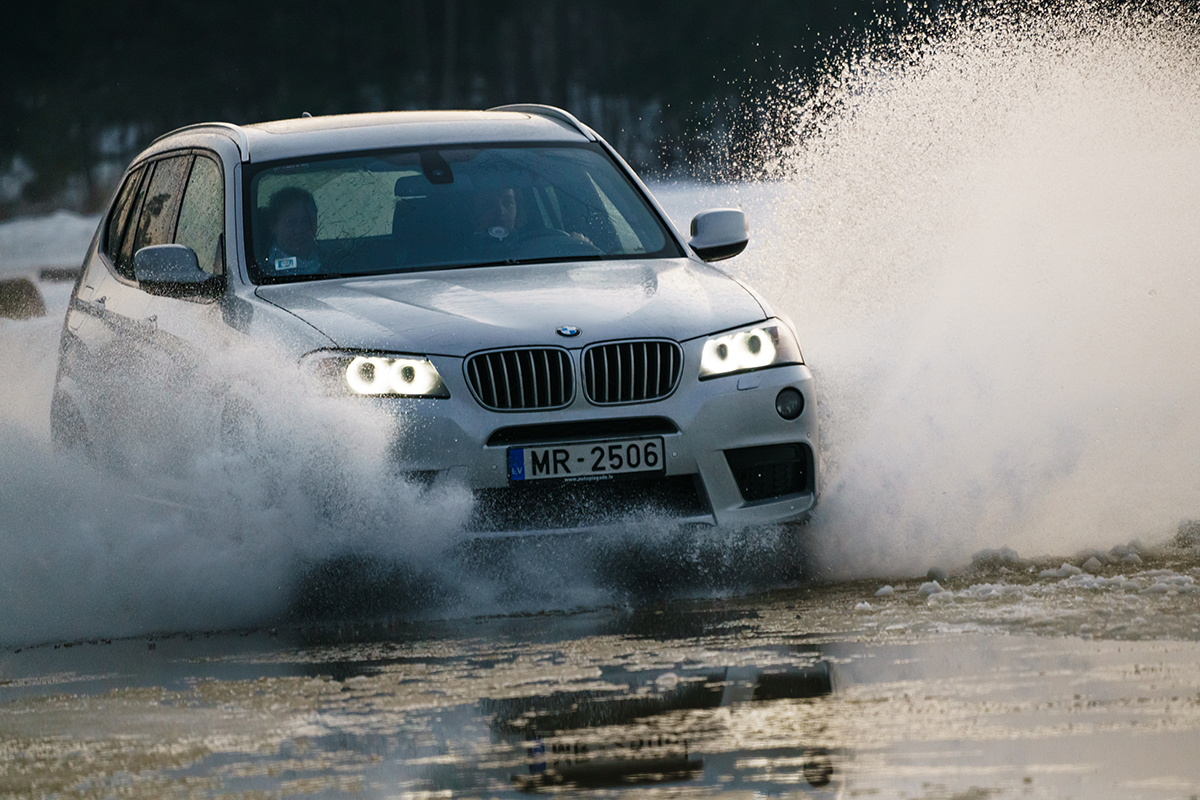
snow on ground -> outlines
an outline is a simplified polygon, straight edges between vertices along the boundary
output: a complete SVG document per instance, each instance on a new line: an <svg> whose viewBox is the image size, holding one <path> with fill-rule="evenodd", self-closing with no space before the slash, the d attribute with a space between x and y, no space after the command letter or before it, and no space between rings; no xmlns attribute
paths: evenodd
<svg viewBox="0 0 1200 800"><path fill-rule="evenodd" d="M79 267L88 246L97 228L99 217L95 215L81 215L67 210L60 210L44 216L18 218L0 223L0 276L16 273L28 273L42 267Z"/></svg>
<svg viewBox="0 0 1200 800"><path fill-rule="evenodd" d="M1154 545L1135 542L1105 551L1086 550L1066 560L1045 556L1026 560L1009 549L981 551L962 572L932 580L910 580L883 584L855 581L854 590L836 601L846 616L854 616L857 627L869 636L988 630L1015 634L1078 635L1086 639L1131 640L1177 639L1200 641L1200 545L1194 529L1185 526L1172 542Z"/></svg>

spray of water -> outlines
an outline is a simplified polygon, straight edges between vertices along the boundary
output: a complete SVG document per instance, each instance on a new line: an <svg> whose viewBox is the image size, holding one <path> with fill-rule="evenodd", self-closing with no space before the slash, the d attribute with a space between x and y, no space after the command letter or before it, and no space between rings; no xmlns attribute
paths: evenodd
<svg viewBox="0 0 1200 800"><path fill-rule="evenodd" d="M346 404L307 395L291 370L262 350L223 353L200 367L201 373L257 375L255 441L237 447L201 428L169 424L144 411L109 420L110 432L129 446L100 454L99 468L78 453L56 453L49 444L48 409L56 362L59 319L47 318L22 322L0 321L0 367L6 377L0 437L0 593L0 642L16 643L257 625L286 618L306 569L330 557L367 552L387 563L402 561L416 569L433 562L459 538L472 504L461 488L413 486L387 467L392 421L369 409L349 414ZM148 404L171 405L178 419L203 421L212 417L212 398L197 390L212 376L188 372L185 384L141 399Z"/></svg>
<svg viewBox="0 0 1200 800"><path fill-rule="evenodd" d="M290 361L260 346L222 351L180 370L124 350L97 366L98 377L120 375L120 402L92 435L93 455L51 448L48 413L55 374L60 317L0 323L0 475L0 644L17 645L49 641L216 630L314 620L513 613L621 602L632 593L661 595L755 576L757 560L741 546L730 548L723 531L696 536L647 509L630 509L613 536L508 542L475 541L469 532L474 500L462 486L413 483L393 467L393 443L405 436L405 420L369 404L354 405L307 386ZM220 433L221 404L210 389L232 378L246 403L233 437ZM769 530L751 541L759 553L783 543Z"/></svg>
<svg viewBox="0 0 1200 800"><path fill-rule="evenodd" d="M788 106L799 143L778 149L769 240L755 251L746 275L793 316L820 381L825 444L823 503L813 534L832 575L900 574L962 563L981 547L1013 546L1025 554L1073 552L1073 548L1166 538L1184 518L1200 516L1200 375L1194 363L1200 340L1200 40L1197 19L1182 12L1103 11L1090 4L1070 4L1046 11L991 9L900 40L885 56L870 50L838 66L800 102Z"/></svg>

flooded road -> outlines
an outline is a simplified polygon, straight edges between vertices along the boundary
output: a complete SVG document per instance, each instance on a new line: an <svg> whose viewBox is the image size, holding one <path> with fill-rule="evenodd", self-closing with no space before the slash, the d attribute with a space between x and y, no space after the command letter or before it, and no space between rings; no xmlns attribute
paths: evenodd
<svg viewBox="0 0 1200 800"><path fill-rule="evenodd" d="M685 600L559 612L411 622L397 619L51 644L9 650L0 655L0 796L123 797L511 797L565 791L587 796L727 797L981 797L1188 798L1200 791L1200 561L1194 545L1184 537L1168 546L1077 555L1090 568L1023 561L1010 552L984 553L967 570L939 581L820 583L737 598Z"/></svg>

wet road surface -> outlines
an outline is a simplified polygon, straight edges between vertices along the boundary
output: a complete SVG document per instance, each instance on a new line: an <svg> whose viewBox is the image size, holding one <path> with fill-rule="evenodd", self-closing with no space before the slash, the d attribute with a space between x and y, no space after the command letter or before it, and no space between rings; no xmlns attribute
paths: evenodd
<svg viewBox="0 0 1200 800"><path fill-rule="evenodd" d="M1200 563L1194 544L1177 543L1160 548L1077 555L1091 567L1025 562L1010 553L989 554L935 586L926 581L815 584L734 598L676 599L567 612L441 620L309 624L259 630L55 643L6 650L0 657L0 797L512 797L565 791L578 796L981 798L985 797L1188 798L1200 787L1200 594L1194 586Z"/></svg>

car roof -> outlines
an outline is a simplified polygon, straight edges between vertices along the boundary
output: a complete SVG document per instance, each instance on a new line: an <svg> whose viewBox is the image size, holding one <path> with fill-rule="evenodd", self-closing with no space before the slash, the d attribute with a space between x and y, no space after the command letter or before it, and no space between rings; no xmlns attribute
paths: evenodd
<svg viewBox="0 0 1200 800"><path fill-rule="evenodd" d="M259 162L341 152L401 147L499 142L584 142L594 140L596 135L564 111L546 106L510 106L486 111L399 111L295 118L239 126L226 123L204 123L179 129L158 138L143 156L159 150L195 144L197 139L215 134L234 139L245 162Z"/></svg>

